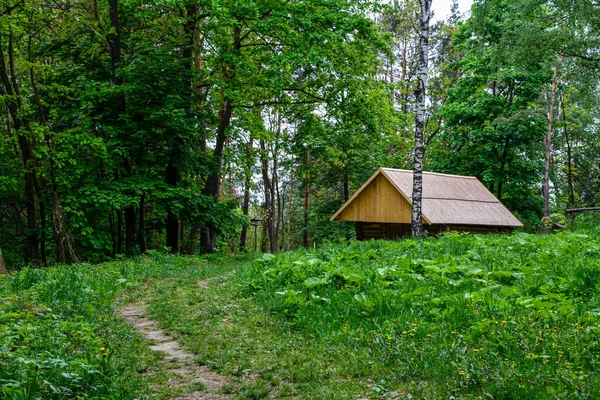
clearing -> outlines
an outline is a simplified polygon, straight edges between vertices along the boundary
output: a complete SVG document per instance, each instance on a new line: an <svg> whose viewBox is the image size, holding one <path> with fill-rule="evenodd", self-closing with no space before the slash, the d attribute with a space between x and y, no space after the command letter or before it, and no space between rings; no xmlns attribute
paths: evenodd
<svg viewBox="0 0 600 400"><path fill-rule="evenodd" d="M84 265L43 270L27 270L0 279L2 337L0 344L0 380L3 394L9 398L62 398L66 397L206 399L315 398L363 399L368 398L597 398L600 394L599 366L600 300L600 242L597 232L562 233L554 235L470 236L453 234L425 241L369 242L275 255L194 258L160 255L93 266Z"/></svg>

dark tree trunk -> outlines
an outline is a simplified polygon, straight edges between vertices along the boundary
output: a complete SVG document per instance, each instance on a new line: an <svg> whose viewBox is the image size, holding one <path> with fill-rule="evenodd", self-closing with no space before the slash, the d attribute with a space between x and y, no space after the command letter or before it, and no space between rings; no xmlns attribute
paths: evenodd
<svg viewBox="0 0 600 400"><path fill-rule="evenodd" d="M108 0L109 8L109 14L112 30L111 34L107 38L110 46L111 66L112 77L113 83L117 86L123 85L123 78L117 73L120 66L122 55L121 34L119 16L119 9L118 0ZM135 209L132 205L125 209L125 252L128 256L133 254L136 241L136 222ZM116 99L116 122L126 111L125 95L119 94ZM125 170L128 176L132 176L132 169L129 161L126 157L122 162ZM123 246L119 246L121 251Z"/></svg>
<svg viewBox="0 0 600 400"><path fill-rule="evenodd" d="M211 170L207 177L203 194L212 197L216 204L220 199L220 183L222 172L222 164L225 145L232 114L233 106L232 100L226 99L222 105L219 114L219 123L217 129L217 136L211 162ZM216 237L218 227L205 225L201 237L201 248L203 253L213 253L216 246ZM240 49L241 43L240 39L241 27L238 21L233 33L233 53L237 54ZM226 81L230 82L235 79L235 65L223 64L223 76Z"/></svg>
<svg viewBox="0 0 600 400"><path fill-rule="evenodd" d="M171 206L169 206L168 211L166 225L166 245L172 253L178 253L179 235L179 221L176 214L173 211ZM168 185L175 186L177 185L178 175L178 169L172 165L172 160L168 166L166 172L166 182Z"/></svg>
<svg viewBox="0 0 600 400"><path fill-rule="evenodd" d="M0 274L5 274L8 272L6 266L5 262L3 257L1 247L0 249Z"/></svg>
<svg viewBox="0 0 600 400"><path fill-rule="evenodd" d="M39 263L39 245L35 201L35 188L36 184L35 165L35 161L33 155L33 147L31 141L24 135L23 128L27 131L31 130L27 121L20 116L20 110L21 106L18 86L18 82L14 68L13 45L12 32L9 36L8 51L8 56L9 64L7 67L6 56L0 40L0 77L2 81L2 86L0 89L0 95L8 97L6 103L12 122L13 128L17 136L23 162L25 186L25 198L27 218L27 230L26 234L27 244L25 256L27 262L34 263ZM8 68L10 67L11 72L9 78Z"/></svg>
<svg viewBox="0 0 600 400"><path fill-rule="evenodd" d="M422 182L424 147L425 108L427 77L428 72L429 30L431 0L419 0L421 11L419 22L420 22L420 35L419 68L417 86L415 93L416 99L415 136L414 159L412 200L412 220L411 235L414 237L420 237L423 233L422 210L422 197L423 191Z"/></svg>
<svg viewBox="0 0 600 400"><path fill-rule="evenodd" d="M307 150L305 154L306 168L305 184L304 197L304 203L303 226L303 245L305 248L309 248L308 237L308 228L309 206L310 182L309 173L308 173L310 162L310 154Z"/></svg>
<svg viewBox="0 0 600 400"><path fill-rule="evenodd" d="M55 234L58 253L62 264L66 264L67 261L66 256L65 244L66 236L65 238L64 219L60 202L59 194L55 186L53 193L54 200L53 215L53 223ZM112 232L112 225L111 230Z"/></svg>
<svg viewBox="0 0 600 400"><path fill-rule="evenodd" d="M344 169L343 182L343 196L344 202L348 201L349 197L349 182L348 169L346 165Z"/></svg>
<svg viewBox="0 0 600 400"><path fill-rule="evenodd" d="M288 201L288 208L287 215L288 213L287 224L287 235L286 250L292 249L291 248L291 234L292 230L291 226L292 207L294 199L294 190L295 192L294 184L294 180L290 181L290 187L289 191L290 195Z"/></svg>
<svg viewBox="0 0 600 400"><path fill-rule="evenodd" d="M142 194L140 198L139 212L138 225L138 234L137 239L140 253L144 253L147 249L145 233L145 194Z"/></svg>
<svg viewBox="0 0 600 400"><path fill-rule="evenodd" d="M243 215L248 216L249 214L249 199L250 195L249 184L249 179L250 178L246 177L244 192L244 196L243 200L242 209ZM248 225L244 225L242 228L240 238L240 250L244 250L246 246Z"/></svg>
<svg viewBox="0 0 600 400"><path fill-rule="evenodd" d="M253 138L251 135L248 146L247 162L245 174L244 189L244 196L243 200L242 209L243 215L247 216L249 215L249 211L250 189L252 172L253 158ZM240 249L244 250L246 246L247 234L247 225L243 225L240 237Z"/></svg>
<svg viewBox="0 0 600 400"><path fill-rule="evenodd" d="M116 240L117 238L116 247L116 254L121 254L122 252L122 244L123 240L122 227L122 213L120 210L116 210L117 220L117 225Z"/></svg>
<svg viewBox="0 0 600 400"><path fill-rule="evenodd" d="M196 254L195 253L196 243L198 236L201 232L202 227L198 226L190 230L186 244L185 249L185 254L192 255Z"/></svg>
<svg viewBox="0 0 600 400"><path fill-rule="evenodd" d="M508 138L507 137L504 141L502 154L501 159L500 174L501 174L500 178L498 182L497 192L497 196L498 200L502 200L503 190L504 173L506 162L507 162L508 152L510 142Z"/></svg>
<svg viewBox="0 0 600 400"><path fill-rule="evenodd" d="M46 241L46 221L45 200L40 183L37 179L34 180L36 192L39 204L40 224L41 229L40 234L40 247L42 263L47 266ZM34 68L30 66L29 71L30 84L33 90L33 96L38 107L38 121L41 126L45 126L45 115L43 106L39 94L38 86L36 81ZM32 41L30 35L28 43L28 48L29 60L32 66L33 65L32 52ZM14 74L14 62L11 57L11 73ZM53 169L51 164L50 169L50 175L53 176Z"/></svg>
<svg viewBox="0 0 600 400"><path fill-rule="evenodd" d="M216 231L207 227L203 225L200 238L201 244L201 252L204 254L209 254L214 252L216 247Z"/></svg>
<svg viewBox="0 0 600 400"><path fill-rule="evenodd" d="M133 255L136 240L135 233L136 218L135 217L135 208L131 206L125 209L125 245L126 251L125 249L127 255Z"/></svg>
<svg viewBox="0 0 600 400"><path fill-rule="evenodd" d="M273 183L269 173L269 151L264 140L260 140L261 153L260 155L262 167L262 171L265 205L264 224L269 240L269 248L272 253L276 252L277 248L277 241L275 229L274 190L273 189Z"/></svg>
<svg viewBox="0 0 600 400"><path fill-rule="evenodd" d="M113 258L117 253L117 238L113 209L109 214L109 225L112 243L113 243L112 248Z"/></svg>

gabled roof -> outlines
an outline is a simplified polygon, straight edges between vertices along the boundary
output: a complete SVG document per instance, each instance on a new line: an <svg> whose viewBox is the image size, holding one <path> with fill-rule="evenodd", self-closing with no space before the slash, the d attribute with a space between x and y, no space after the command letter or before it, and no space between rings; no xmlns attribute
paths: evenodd
<svg viewBox="0 0 600 400"><path fill-rule="evenodd" d="M453 175L429 172L423 172L423 194L422 205L423 219L426 224L465 225L479 225L512 227L523 226L518 220L476 177ZM376 173L330 218L333 220L348 206L352 203L363 190L380 174L387 178L390 183L412 204L413 171L387 168L379 168Z"/></svg>

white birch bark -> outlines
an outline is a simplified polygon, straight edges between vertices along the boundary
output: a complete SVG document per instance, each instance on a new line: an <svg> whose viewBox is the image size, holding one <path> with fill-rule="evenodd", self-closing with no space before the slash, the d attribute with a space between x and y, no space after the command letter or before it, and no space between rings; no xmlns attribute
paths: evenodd
<svg viewBox="0 0 600 400"><path fill-rule="evenodd" d="M411 235L414 237L419 237L423 234L422 211L422 176L423 168L424 144L425 110L426 89L428 69L428 58L429 26L431 15L431 6L432 0L419 0L421 11L419 18L420 29L419 52L419 67L417 79L417 88L415 92L416 100L415 137L413 179L412 206L412 218Z"/></svg>
<svg viewBox="0 0 600 400"><path fill-rule="evenodd" d="M562 55L560 55L558 61L555 66L550 96L550 103L548 115L547 135L544 139L545 147L545 166L542 190L543 194L543 203L544 201L543 211L544 219L548 221L549 215L549 201L550 175L552 151L553 118L557 87L559 82L558 72L562 62Z"/></svg>

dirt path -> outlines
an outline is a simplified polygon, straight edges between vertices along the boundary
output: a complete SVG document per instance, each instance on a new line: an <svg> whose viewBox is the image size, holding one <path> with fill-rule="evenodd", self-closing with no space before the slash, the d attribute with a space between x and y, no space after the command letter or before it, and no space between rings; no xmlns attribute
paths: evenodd
<svg viewBox="0 0 600 400"><path fill-rule="evenodd" d="M194 355L184 349L172 338L166 335L164 331L158 327L154 321L145 317L147 307L143 304L135 304L124 307L120 310L122 316L140 332L145 339L151 342L150 349L165 353L164 361L170 371L178 375L179 379L171 381L174 386L187 387L194 385L194 387L200 386L202 388L176 399L178 400L218 400L232 398L218 392L227 382L226 378L209 370L204 366L198 365L194 360ZM201 287L206 287L207 283L202 281L197 284Z"/></svg>

